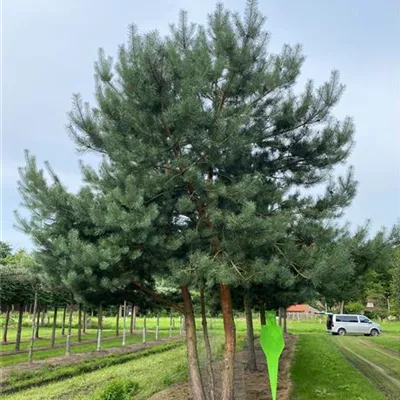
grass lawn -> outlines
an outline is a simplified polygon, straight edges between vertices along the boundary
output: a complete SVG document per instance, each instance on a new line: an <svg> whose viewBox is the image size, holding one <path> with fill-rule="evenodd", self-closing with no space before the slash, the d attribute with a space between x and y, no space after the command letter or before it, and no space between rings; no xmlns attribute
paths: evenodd
<svg viewBox="0 0 400 400"><path fill-rule="evenodd" d="M0 366L4 367L24 363L28 361L28 354L26 352L10 355L6 355L0 356ZM33 360L41 360L57 356L62 356L65 354L65 350L64 346L59 348L42 350L39 348L34 351ZM77 345L71 346L71 354L90 352L96 350L97 346L96 341L91 343L84 343ZM104 349L112 347L117 347L122 345L122 334L120 337L102 341L101 345L101 349ZM142 340L142 333L136 333L135 335L126 335L126 344L131 344L140 343ZM147 335L147 341L155 340L155 335L153 331ZM165 331L160 331L160 338L165 338L169 337L169 332ZM176 337L180 332L175 332Z"/></svg>
<svg viewBox="0 0 400 400"><path fill-rule="evenodd" d="M135 399L142 400L147 399L153 394L163 389L176 382L187 380L186 346L181 346L172 350L127 362L123 364L105 368L98 371L83 374L79 376L59 382L49 384L39 388L32 388L18 393L1 396L6 400L24 400L28 398L31 400L47 399L45 400L60 399L67 400L72 399L89 400L93 398L97 393L101 392L107 383L114 378L129 378L139 384L139 393L135 395ZM216 354L221 355L223 350L224 336L218 333L214 333L211 338L213 348ZM200 358L204 363L204 354L203 343L200 339ZM243 348L244 342L243 335L241 334L238 341L238 348Z"/></svg>
<svg viewBox="0 0 400 400"><path fill-rule="evenodd" d="M291 371L292 381L293 386L291 400L309 400L321 398L328 398L332 400L354 399L355 400L384 400L385 396L359 371L351 364L347 361L339 349L333 342L333 338L327 335L308 334L300 336L297 343L297 347Z"/></svg>

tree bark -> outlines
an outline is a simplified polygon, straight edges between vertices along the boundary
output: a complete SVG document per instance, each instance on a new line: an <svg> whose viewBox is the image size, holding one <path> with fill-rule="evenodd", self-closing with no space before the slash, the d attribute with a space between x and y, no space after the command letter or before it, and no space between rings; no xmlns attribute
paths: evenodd
<svg viewBox="0 0 400 400"><path fill-rule="evenodd" d="M247 347L248 363L248 367L251 372L257 371L256 359L254 343L254 336L253 323L252 314L250 294L247 288L244 295L244 307L246 316L247 338Z"/></svg>
<svg viewBox="0 0 400 400"><path fill-rule="evenodd" d="M344 301L341 301L340 304L340 314L343 314L344 312Z"/></svg>
<svg viewBox="0 0 400 400"><path fill-rule="evenodd" d="M262 325L266 325L266 318L265 311L265 307L263 302L261 302L260 305L260 324Z"/></svg>
<svg viewBox="0 0 400 400"><path fill-rule="evenodd" d="M236 332L234 318L232 308L232 300L229 286L221 283L220 286L220 299L223 318L225 337L224 365L222 375L222 393L221 400L234 400L234 364L235 358L236 336Z"/></svg>
<svg viewBox="0 0 400 400"><path fill-rule="evenodd" d="M29 348L28 358L28 362L31 363L33 359L33 352L35 337L35 324L36 320L35 317L37 306L38 295L37 292L35 292L34 301L33 311L32 328L31 338Z"/></svg>
<svg viewBox="0 0 400 400"><path fill-rule="evenodd" d="M85 306L83 313L83 334L86 334L87 317L87 310Z"/></svg>
<svg viewBox="0 0 400 400"><path fill-rule="evenodd" d="M170 324L169 335L170 339L172 337L173 329L173 316L171 312L170 319Z"/></svg>
<svg viewBox="0 0 400 400"><path fill-rule="evenodd" d="M119 337L119 323L121 308L121 306L119 306L117 311L116 320L116 336Z"/></svg>
<svg viewBox="0 0 400 400"><path fill-rule="evenodd" d="M36 316L37 320L36 321L36 328L35 339L39 339L40 322L41 307L37 306L37 312ZM35 314L34 317L35 319Z"/></svg>
<svg viewBox="0 0 400 400"><path fill-rule="evenodd" d="M2 342L3 344L7 344L7 336L9 323L11 311L11 307L8 305L7 304L5 320L4 325L3 334L3 338Z"/></svg>
<svg viewBox="0 0 400 400"><path fill-rule="evenodd" d="M97 351L100 351L101 345L102 324L102 306L100 303L98 310L98 318L97 337Z"/></svg>
<svg viewBox="0 0 400 400"><path fill-rule="evenodd" d="M282 327L282 307L279 307L278 310L278 321L280 322L278 322L280 327Z"/></svg>
<svg viewBox="0 0 400 400"><path fill-rule="evenodd" d="M126 342L126 319L127 315L126 311L127 307L127 303L128 302L124 301L123 314L123 337L122 346L125 346Z"/></svg>
<svg viewBox="0 0 400 400"><path fill-rule="evenodd" d="M287 312L286 308L281 309L283 310L283 330L284 334L287 334Z"/></svg>
<svg viewBox="0 0 400 400"><path fill-rule="evenodd" d="M156 321L156 341L159 340L159 315L157 312Z"/></svg>
<svg viewBox="0 0 400 400"><path fill-rule="evenodd" d="M70 354L70 347L72 328L72 324L73 310L73 306L71 303L70 308L68 324L68 333L66 343L66 356L69 356Z"/></svg>
<svg viewBox="0 0 400 400"><path fill-rule="evenodd" d="M197 345L196 328L193 307L191 296L187 285L182 285L181 290L184 306L184 310L186 331L187 353L189 376L189 386L191 394L194 400L206 400L201 374Z"/></svg>
<svg viewBox="0 0 400 400"><path fill-rule="evenodd" d="M390 315L391 309L390 300L390 296L387 296L387 308L388 316Z"/></svg>
<svg viewBox="0 0 400 400"><path fill-rule="evenodd" d="M54 347L55 343L56 330L57 324L57 319L58 307L56 306L55 305L54 310L53 323L51 337L51 347Z"/></svg>
<svg viewBox="0 0 400 400"><path fill-rule="evenodd" d="M134 326L135 314L134 316L135 312L135 307L136 306L132 305L131 313L130 326L130 334L132 335L134 331Z"/></svg>
<svg viewBox="0 0 400 400"><path fill-rule="evenodd" d="M212 364L212 353L211 346L208 333L207 321L206 312L205 302L204 287L202 286L200 290L200 295L201 313L202 321L203 337L205 345L205 349L207 369L208 374L209 388L209 400L215 400L215 385L214 374Z"/></svg>
<svg viewBox="0 0 400 400"><path fill-rule="evenodd" d="M63 311L62 324L61 331L61 335L64 336L65 336L65 330L66 314L67 308L68 307L64 306Z"/></svg>
<svg viewBox="0 0 400 400"><path fill-rule="evenodd" d="M144 316L143 321L143 330L142 334L143 334L142 338L142 342L145 343L146 343L146 329L147 331L146 322L146 316Z"/></svg>
<svg viewBox="0 0 400 400"><path fill-rule="evenodd" d="M47 314L47 308L48 308L46 304L43 308L42 313L40 326L43 327L45 326L45 318Z"/></svg>
<svg viewBox="0 0 400 400"><path fill-rule="evenodd" d="M78 342L81 342L82 340L82 306L83 305L79 304L78 313Z"/></svg>
<svg viewBox="0 0 400 400"><path fill-rule="evenodd" d="M18 321L16 338L15 349L17 351L21 350L20 349L21 337L22 330L23 314L23 307L22 303L19 307Z"/></svg>

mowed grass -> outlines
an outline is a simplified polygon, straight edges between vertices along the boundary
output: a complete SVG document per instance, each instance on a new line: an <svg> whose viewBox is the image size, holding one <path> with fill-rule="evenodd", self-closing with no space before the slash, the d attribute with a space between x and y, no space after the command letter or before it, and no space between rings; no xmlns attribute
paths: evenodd
<svg viewBox="0 0 400 400"><path fill-rule="evenodd" d="M296 351L291 370L292 386L291 400L308 400L322 398L326 398L332 400L352 399L357 400L384 400L385 396L359 371L345 359L338 347L333 342L333 338L328 335L306 334L299 337L296 347Z"/></svg>
<svg viewBox="0 0 400 400"><path fill-rule="evenodd" d="M187 379L186 347L182 346L160 354L154 354L148 357L142 358L119 365L108 367L98 371L88 373L63 381L49 384L39 388L33 388L17 393L1 397L8 400L23 400L28 398L31 400L54 399L61 399L66 400L73 399L90 400L98 393L102 392L105 386L111 380L115 378L127 378L131 379L139 384L139 393L135 395L135 399L140 400L148 399L152 394L162 390L172 384ZM224 338L222 334L216 332L211 336L212 346L215 354L220 357L222 353L223 349ZM204 352L203 341L199 339L200 347L199 353L202 364L204 363ZM245 340L242 334L238 334L238 348L243 348Z"/></svg>

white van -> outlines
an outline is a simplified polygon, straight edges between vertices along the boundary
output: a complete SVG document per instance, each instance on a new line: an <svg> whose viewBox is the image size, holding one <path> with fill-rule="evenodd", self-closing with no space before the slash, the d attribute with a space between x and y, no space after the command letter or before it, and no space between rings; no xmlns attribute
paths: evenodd
<svg viewBox="0 0 400 400"><path fill-rule="evenodd" d="M338 314L328 314L327 323L327 332L331 333L334 335L340 335L342 336L348 334L362 334L372 336L378 336L381 332L381 327L366 317L362 315Z"/></svg>

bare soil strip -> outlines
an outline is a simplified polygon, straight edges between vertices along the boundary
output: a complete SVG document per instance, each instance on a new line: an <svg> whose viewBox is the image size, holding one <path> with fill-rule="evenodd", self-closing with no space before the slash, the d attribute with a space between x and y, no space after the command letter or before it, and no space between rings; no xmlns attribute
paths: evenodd
<svg viewBox="0 0 400 400"><path fill-rule="evenodd" d="M247 367L247 355L246 351L241 351L236 354L235 363L235 400L271 400L265 356L257 340L256 345L256 357L258 370L255 372L250 372ZM291 386L290 377L290 367L294 352L295 344L297 337L294 335L285 335L285 348L280 360L279 369L279 375L277 400L289 400ZM170 387L152 396L149 400L186 400L191 399L188 388L187 382L181 382ZM220 361L213 364L216 383L216 399L220 398L221 383L220 370ZM209 382L205 372L203 378L204 383Z"/></svg>

